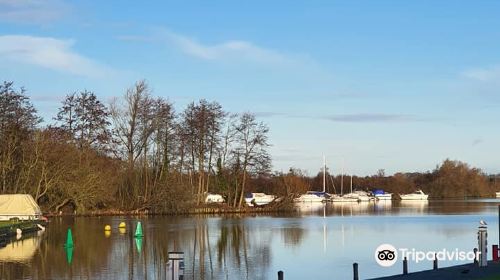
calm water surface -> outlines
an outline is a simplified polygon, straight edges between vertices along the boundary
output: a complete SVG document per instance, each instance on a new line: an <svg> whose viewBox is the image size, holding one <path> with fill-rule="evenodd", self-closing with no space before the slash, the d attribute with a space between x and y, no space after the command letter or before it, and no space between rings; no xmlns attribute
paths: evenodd
<svg viewBox="0 0 500 280"><path fill-rule="evenodd" d="M477 222L483 218L489 225L489 244L498 244L498 228L497 213L500 200L469 200L465 201L435 201L410 203L392 202L337 204L302 204L300 214L285 216L266 215L244 216L198 216L174 217L168 216L141 218L102 217L80 218L53 218L45 232L23 238L0 249L0 279L165 279L167 251L185 251L185 279L277 279L277 271L285 270L285 279L352 279L352 264L358 261L361 279L402 273L401 262L390 268L381 268L374 259L374 249L384 242L400 248L414 248L421 251L446 249L451 251L456 249L468 251L477 246ZM64 247L68 227L73 230L74 251L67 251ZM409 271L432 269L432 263L425 261L419 264L409 262ZM144 229L144 238L140 240L133 238L136 221L141 221ZM117 227L121 221L127 222L127 230L120 233ZM113 227L111 235L105 235L103 228L108 223ZM465 262L455 261L440 262L440 266L448 266Z"/></svg>

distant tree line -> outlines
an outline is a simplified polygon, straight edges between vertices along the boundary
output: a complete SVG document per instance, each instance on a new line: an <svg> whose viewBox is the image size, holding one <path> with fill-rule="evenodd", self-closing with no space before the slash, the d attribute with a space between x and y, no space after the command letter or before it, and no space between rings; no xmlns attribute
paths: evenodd
<svg viewBox="0 0 500 280"><path fill-rule="evenodd" d="M494 196L496 191L500 191L500 175L490 175L486 174L479 169L470 166L464 162L447 159L438 165L434 170L422 173L396 173L391 176L385 175L385 171L381 169L374 175L361 177L353 175L353 190L360 190L371 191L377 189L382 189L388 192L396 194L406 194L421 189L435 199L454 198L466 198L489 197ZM320 171L316 176L310 177L306 175L305 171L291 168L288 173L280 173L274 174L272 182L268 180L268 184L277 192L284 194L291 193L302 193L308 190L322 191L323 174ZM341 193L342 176L330 174L327 169L326 179L326 191L330 193ZM343 175L343 193L350 192L350 175ZM263 181L260 185L264 185Z"/></svg>
<svg viewBox="0 0 500 280"><path fill-rule="evenodd" d="M157 212L176 212L203 204L207 193L219 193L225 197L228 206L238 208L244 207L244 195L248 192L264 192L292 198L309 190L322 190L322 172L311 177L303 171L291 168L288 172L271 173L271 159L268 152L269 142L268 136L269 128L251 113L231 114L223 109L219 103L202 100L189 103L181 112L176 112L173 104L164 98L152 96L146 81L138 81L126 91L122 97L116 98L108 105L101 102L94 92L85 90L68 94L63 100L56 116L43 123L24 88L18 88L11 82L0 83L0 193L30 193L46 211L58 211L69 207L81 212L92 210L145 210ZM354 189L369 190L379 188L395 193L405 193L421 188L435 198L455 198L491 196L500 187L495 176L488 176L478 169L458 161L446 160L433 171L422 173L397 173L388 177L381 169L376 175L363 177L353 176ZM327 174L327 191L340 193L340 176ZM344 182L344 191L348 190L348 177Z"/></svg>
<svg viewBox="0 0 500 280"><path fill-rule="evenodd" d="M230 206L239 208L244 205L244 195L249 189L249 181L260 174L270 173L271 159L267 151L269 128L251 113L231 114L225 111L219 103L202 100L192 102L181 112L176 112L172 103L165 99L151 95L148 84L144 81L139 81L126 91L123 97L114 99L109 106L101 102L93 92L85 90L72 93L66 96L53 120L41 121L24 88L16 88L12 82L5 82L0 85L0 181L1 193L30 193L43 208L50 211L59 211L69 205L81 212L98 209L148 210L159 212L164 211L175 211L202 204L208 192L222 193Z"/></svg>

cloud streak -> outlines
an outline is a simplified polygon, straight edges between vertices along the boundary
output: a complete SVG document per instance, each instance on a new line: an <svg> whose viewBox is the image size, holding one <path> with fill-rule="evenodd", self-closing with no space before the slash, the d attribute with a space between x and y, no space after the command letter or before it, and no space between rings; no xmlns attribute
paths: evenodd
<svg viewBox="0 0 500 280"><path fill-rule="evenodd" d="M413 122L422 121L424 120L413 115L397 114L372 113L360 113L358 114L345 114L325 116L323 117L324 119L336 122L348 122L355 123L386 122Z"/></svg>
<svg viewBox="0 0 500 280"><path fill-rule="evenodd" d="M209 44L203 43L195 38L183 35L164 29L156 29L153 35L148 36L136 35L121 35L116 37L117 40L136 42L153 42L162 43L175 48L188 56L207 61L216 61L227 62L242 61L268 65L278 65L287 66L305 62L305 57L294 56L270 49L259 46L253 42L242 40L229 40L214 44Z"/></svg>
<svg viewBox="0 0 500 280"><path fill-rule="evenodd" d="M40 37L20 35L6 35L0 37L0 59L37 66L49 69L80 76L95 77L101 77L109 75L112 71L107 67L98 63L75 52L72 48L75 42L72 40L64 40L48 37Z"/></svg>
<svg viewBox="0 0 500 280"><path fill-rule="evenodd" d="M271 112L268 111L264 112L256 112L255 115L259 117L268 118L276 117L295 118L313 119L326 120L334 122L357 123L378 123L401 122L419 122L432 121L432 119L419 117L419 116L404 114L397 114L375 113L360 113L346 114L324 115L310 115L290 114L278 112Z"/></svg>
<svg viewBox="0 0 500 280"><path fill-rule="evenodd" d="M0 21L16 23L31 24L46 24L61 19L69 11L69 7L61 1L57 0L0 0Z"/></svg>
<svg viewBox="0 0 500 280"><path fill-rule="evenodd" d="M176 46L183 52L188 55L205 60L224 60L237 58L240 59L254 61L261 63L273 63L286 64L291 62L291 59L276 51L260 47L251 42L239 40L231 40L217 44L210 45L201 43L195 39L170 32L165 32L167 39Z"/></svg>
<svg viewBox="0 0 500 280"><path fill-rule="evenodd" d="M481 82L498 81L500 80L500 66L492 66L494 67L484 68L476 68L467 70L461 73L464 77L474 80L481 81Z"/></svg>

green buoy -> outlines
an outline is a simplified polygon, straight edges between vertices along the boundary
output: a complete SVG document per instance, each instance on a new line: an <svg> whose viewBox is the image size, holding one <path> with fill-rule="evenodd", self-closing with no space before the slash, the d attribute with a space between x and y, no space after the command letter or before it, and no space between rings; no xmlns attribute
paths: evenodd
<svg viewBox="0 0 500 280"><path fill-rule="evenodd" d="M143 241L142 237L136 237L135 240L136 246L139 253L141 253L143 245Z"/></svg>
<svg viewBox="0 0 500 280"><path fill-rule="evenodd" d="M143 233L142 228L140 220L137 224L136 230L135 233L135 235L133 236L138 237L143 237Z"/></svg>
<svg viewBox="0 0 500 280"><path fill-rule="evenodd" d="M71 265L73 257L73 249L74 251L73 247L67 247L65 248L67 259L67 263Z"/></svg>
<svg viewBox="0 0 500 280"><path fill-rule="evenodd" d="M67 237L66 242L64 246L67 248L73 248L73 240L72 235L71 228L68 228L67 235Z"/></svg>

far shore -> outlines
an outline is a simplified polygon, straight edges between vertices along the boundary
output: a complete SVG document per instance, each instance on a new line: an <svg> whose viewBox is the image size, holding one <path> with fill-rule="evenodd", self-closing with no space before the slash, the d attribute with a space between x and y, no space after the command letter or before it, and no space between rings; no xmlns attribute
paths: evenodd
<svg viewBox="0 0 500 280"><path fill-rule="evenodd" d="M208 205L194 207L190 209L183 209L168 211L153 211L146 209L124 210L113 209L101 210L94 210L83 212L52 212L44 213L44 216L49 217L74 216L77 217L104 216L145 216L168 215L176 216L189 215L200 215L223 214L244 214L267 213L294 213L299 211L292 205L294 204L269 205L254 207L244 206L246 207L238 208L230 207L224 204L206 204ZM486 199L497 199L494 197L489 197L469 197L465 198L461 197L439 198L431 198L426 201L460 201ZM394 199L390 202L403 202L399 199ZM411 202L418 202L423 200L407 200ZM360 203L374 203L372 202L357 202ZM388 201L379 201L383 203Z"/></svg>

